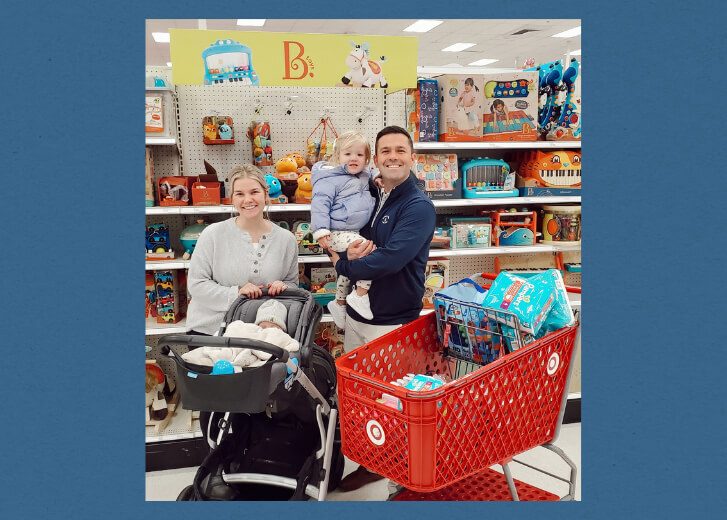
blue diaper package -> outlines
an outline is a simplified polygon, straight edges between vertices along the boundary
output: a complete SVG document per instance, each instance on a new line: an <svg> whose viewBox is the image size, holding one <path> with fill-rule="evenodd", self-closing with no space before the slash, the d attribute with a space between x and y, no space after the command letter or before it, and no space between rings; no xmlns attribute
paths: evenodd
<svg viewBox="0 0 727 520"><path fill-rule="evenodd" d="M538 279L542 278L553 283L555 287L555 300L552 307L545 320L537 337L541 337L547 333L575 324L575 318L569 300L567 291L560 270L551 269L528 279L534 284Z"/></svg>
<svg viewBox="0 0 727 520"><path fill-rule="evenodd" d="M521 331L535 335L539 332L556 299L555 295L556 289L553 277L533 277L528 280L504 271L499 274L486 294L483 304L484 308L490 308L494 310L510 312L517 317Z"/></svg>

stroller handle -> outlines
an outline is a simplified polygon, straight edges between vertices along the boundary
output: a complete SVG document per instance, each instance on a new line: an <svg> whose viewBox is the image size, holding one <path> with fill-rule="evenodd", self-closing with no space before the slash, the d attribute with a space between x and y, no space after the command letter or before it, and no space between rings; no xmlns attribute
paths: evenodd
<svg viewBox="0 0 727 520"><path fill-rule="evenodd" d="M185 345L189 347L200 347L204 346L219 347L224 347L247 348L254 350L259 350L270 354L281 361L286 362L289 358L289 352L278 346L267 342L250 339L230 337L170 334L162 336L159 340L159 344L162 354L168 355L170 350L170 345Z"/></svg>

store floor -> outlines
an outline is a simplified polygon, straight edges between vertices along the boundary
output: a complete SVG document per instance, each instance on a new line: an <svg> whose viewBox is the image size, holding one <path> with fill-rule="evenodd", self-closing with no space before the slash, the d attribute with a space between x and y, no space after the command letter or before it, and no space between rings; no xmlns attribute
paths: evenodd
<svg viewBox="0 0 727 520"><path fill-rule="evenodd" d="M175 500L180 491L186 486L191 484L196 468L183 468L179 469L146 473L146 499L152 501ZM556 443L576 465L578 469L576 499L581 500L581 423L562 425L559 437ZM567 494L567 484L516 463L512 463L511 467L514 478L561 496ZM567 478L570 469L554 453L542 448L537 448L517 457L520 460L554 474ZM388 498L388 481L385 479L348 493L333 491L328 496L328 501L382 501ZM344 474L348 474L358 466L347 459Z"/></svg>

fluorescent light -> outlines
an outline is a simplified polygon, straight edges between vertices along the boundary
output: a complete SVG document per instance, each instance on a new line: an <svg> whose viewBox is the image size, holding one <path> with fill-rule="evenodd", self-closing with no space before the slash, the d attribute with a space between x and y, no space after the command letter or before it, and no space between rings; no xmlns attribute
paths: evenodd
<svg viewBox="0 0 727 520"><path fill-rule="evenodd" d="M427 32L444 22L440 20L419 20L402 30L408 32L415 32L422 33Z"/></svg>
<svg viewBox="0 0 727 520"><path fill-rule="evenodd" d="M172 66L172 62L167 62L166 65L171 68Z"/></svg>
<svg viewBox="0 0 727 520"><path fill-rule="evenodd" d="M578 50L570 51L569 55L580 56L581 54L581 49L576 49Z"/></svg>
<svg viewBox="0 0 727 520"><path fill-rule="evenodd" d="M472 66L482 66L490 64L499 61L498 59L491 59L485 58L470 63L467 65Z"/></svg>
<svg viewBox="0 0 727 520"><path fill-rule="evenodd" d="M553 35L551 37L568 38L578 36L581 34L581 26L579 26L572 29L564 31L560 33Z"/></svg>
<svg viewBox="0 0 727 520"><path fill-rule="evenodd" d="M467 49L477 44L474 43L458 43L451 45L441 50L444 52L458 52Z"/></svg>
<svg viewBox="0 0 727 520"><path fill-rule="evenodd" d="M168 32L154 32L153 31L152 36L155 42L160 43L169 43L170 41L170 36Z"/></svg>
<svg viewBox="0 0 727 520"><path fill-rule="evenodd" d="M266 19L237 19L237 25L240 26L262 26L266 23Z"/></svg>

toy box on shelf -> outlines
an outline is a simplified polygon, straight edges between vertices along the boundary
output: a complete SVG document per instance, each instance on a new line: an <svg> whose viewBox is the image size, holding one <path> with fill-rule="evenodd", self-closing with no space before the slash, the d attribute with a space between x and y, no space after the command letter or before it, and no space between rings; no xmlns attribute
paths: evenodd
<svg viewBox="0 0 727 520"><path fill-rule="evenodd" d="M161 96L154 96L146 95L146 102L145 131L147 133L164 133L163 110L163 101Z"/></svg>
<svg viewBox="0 0 727 520"><path fill-rule="evenodd" d="M221 181L216 169L208 162L204 159L205 174L197 175L196 183L205 183L198 186L198 189L205 189L210 190L209 193L197 192L197 202L194 202L194 190L193 193L193 205L208 205L231 204L231 199L225 196L225 184Z"/></svg>
<svg viewBox="0 0 727 520"><path fill-rule="evenodd" d="M177 323L183 318L186 312L186 286L185 271L181 270L167 270L165 271L154 271L154 275L157 305L157 315L156 319L158 323Z"/></svg>
<svg viewBox="0 0 727 520"><path fill-rule="evenodd" d="M173 206L185 206L189 205L190 199L189 195L190 177L182 176L176 176L172 177L162 177L157 180L157 191L159 198L159 205L164 207Z"/></svg>
<svg viewBox="0 0 727 520"><path fill-rule="evenodd" d="M482 141L536 141L538 137L537 128L538 104L538 72L531 72L520 71L515 73L489 74L484 76L483 90L484 96L484 107Z"/></svg>
<svg viewBox="0 0 727 520"><path fill-rule="evenodd" d="M438 225L435 229L430 245L430 249L435 248L450 248L451 244L452 229L450 225L444 225L440 226Z"/></svg>
<svg viewBox="0 0 727 520"><path fill-rule="evenodd" d="M229 116L205 116L202 121L203 127L203 143L207 145L235 144L234 133L234 128L233 119Z"/></svg>
<svg viewBox="0 0 727 520"><path fill-rule="evenodd" d="M563 196L567 195L580 196L581 182L581 150L543 151L535 150L517 154L513 160L518 163L516 183L521 192L521 196Z"/></svg>
<svg viewBox="0 0 727 520"><path fill-rule="evenodd" d="M433 297L436 292L449 286L449 260L441 259L443 260L432 260L428 261L425 270L425 290L423 298L423 309L434 309L434 304Z"/></svg>
<svg viewBox="0 0 727 520"><path fill-rule="evenodd" d="M150 224L146 228L146 261L174 259L174 253L172 249L171 244L168 225L163 223Z"/></svg>
<svg viewBox="0 0 727 520"><path fill-rule="evenodd" d="M438 140L439 124L439 92L437 80L431 79L419 79L417 83L417 88L413 89L407 89L405 95L407 128L414 142L435 142Z"/></svg>
<svg viewBox="0 0 727 520"><path fill-rule="evenodd" d="M315 300L322 306L324 306L335 298L337 274L334 267L327 267L325 268L311 268L311 291Z"/></svg>
<svg viewBox="0 0 727 520"><path fill-rule="evenodd" d="M523 246L534 245L536 241L537 229L537 212L523 208L519 211L515 210L499 210L490 212L493 228L493 241L495 246Z"/></svg>
<svg viewBox="0 0 727 520"><path fill-rule="evenodd" d="M439 123L439 140L447 142L467 142L478 141L482 139L483 124L482 120L484 99L482 90L483 84L482 75L443 75L436 78L438 85L441 104Z"/></svg>
<svg viewBox="0 0 727 520"><path fill-rule="evenodd" d="M155 284L154 273L151 271L146 271L145 276L145 319L154 319L158 316L157 307L156 289Z"/></svg>
<svg viewBox="0 0 727 520"><path fill-rule="evenodd" d="M297 221L292 225L292 230L298 244L298 255L315 255L322 254L323 250L313 238L312 232L310 228L310 223L305 221Z"/></svg>
<svg viewBox="0 0 727 520"><path fill-rule="evenodd" d="M515 186L515 173L510 171L508 163L499 159L477 158L462 163L461 174L462 194L463 198L517 197L519 192Z"/></svg>
<svg viewBox="0 0 727 520"><path fill-rule="evenodd" d="M424 189L429 197L433 199L446 199L461 198L462 194L461 187L461 183L457 182L459 177L458 172L458 163L456 154L415 154L414 172L417 178L424 183Z"/></svg>
<svg viewBox="0 0 727 520"><path fill-rule="evenodd" d="M543 210L544 214L542 224L543 242L563 244L578 244L581 240L581 206L577 205L573 206L543 206Z"/></svg>
<svg viewBox="0 0 727 520"><path fill-rule="evenodd" d="M455 249L464 248L485 248L491 246L491 240L492 226L489 217L464 217L460 218L451 218L451 248Z"/></svg>
<svg viewBox="0 0 727 520"><path fill-rule="evenodd" d="M153 155L153 149L149 147L146 147L145 168L145 207L153 207L155 203L153 185L154 174Z"/></svg>
<svg viewBox="0 0 727 520"><path fill-rule="evenodd" d="M579 74L580 68L579 62L573 57L568 67L562 74L562 83L557 101L560 105L557 120L553 122L545 137L547 141L577 140L581 140L581 132L580 109L581 102L577 79ZM560 93L565 92L565 98L560 102Z"/></svg>

